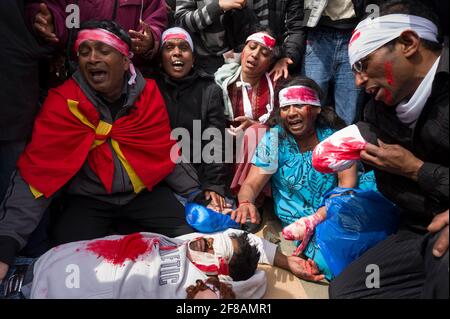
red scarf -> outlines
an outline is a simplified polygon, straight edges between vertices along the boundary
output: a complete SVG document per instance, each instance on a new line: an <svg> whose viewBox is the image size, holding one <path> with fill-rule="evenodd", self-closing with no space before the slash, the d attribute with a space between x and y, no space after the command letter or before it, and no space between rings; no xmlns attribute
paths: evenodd
<svg viewBox="0 0 450 319"><path fill-rule="evenodd" d="M157 86L153 80L146 80L146 85L130 113L114 122L110 131L107 135L96 134L95 130L84 123L70 110L69 105L72 100L80 114L96 128L101 121L98 112L75 81L70 79L58 88L50 90L49 94L36 120L31 141L18 161L18 167L22 176L27 183L48 198L69 181L81 168L86 159L94 172L99 177L108 193L112 193L112 185L114 173L114 162L111 148L107 142L93 148L94 141L98 144L111 138L118 143L125 159L143 184L149 190L173 171L175 165L170 158L170 152L175 142L170 139L170 124L165 105Z"/></svg>

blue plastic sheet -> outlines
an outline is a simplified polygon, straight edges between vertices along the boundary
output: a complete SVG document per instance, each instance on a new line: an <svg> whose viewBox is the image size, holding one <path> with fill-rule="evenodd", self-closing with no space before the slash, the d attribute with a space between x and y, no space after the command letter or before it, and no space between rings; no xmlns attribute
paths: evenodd
<svg viewBox="0 0 450 319"><path fill-rule="evenodd" d="M378 192L370 190L336 188L331 192L325 195L324 203L327 208L327 217L325 221L318 225L316 229L316 239L318 247L334 276L338 276L345 267L375 245L397 231L399 216L397 207ZM343 195L330 198L330 196L334 194L341 194Z"/></svg>
<svg viewBox="0 0 450 319"><path fill-rule="evenodd" d="M185 207L186 219L189 225L198 231L204 233L212 233L221 231L225 230L229 228L240 228L240 224L231 219L229 215L222 214L198 204L192 203L188 203Z"/></svg>

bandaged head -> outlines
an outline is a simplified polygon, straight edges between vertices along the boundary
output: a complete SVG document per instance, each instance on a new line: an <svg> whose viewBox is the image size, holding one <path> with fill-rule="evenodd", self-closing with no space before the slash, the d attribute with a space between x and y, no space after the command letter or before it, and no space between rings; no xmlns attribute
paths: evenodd
<svg viewBox="0 0 450 319"><path fill-rule="evenodd" d="M130 85L135 83L136 76L136 72L134 66L131 61L133 54L130 50L130 48L126 42L113 33L104 29L99 28L95 29L84 29L78 32L78 35L75 44L74 48L77 53L80 46L83 42L88 41L98 41L110 46L122 54L130 59L130 70L131 76L128 82Z"/></svg>
<svg viewBox="0 0 450 319"><path fill-rule="evenodd" d="M285 106L294 105L302 105L321 106L321 102L319 97L316 91L311 88L304 86L298 85L300 86L292 86L282 89L279 94L279 100L280 108Z"/></svg>
<svg viewBox="0 0 450 319"><path fill-rule="evenodd" d="M194 51L194 45L192 39L190 35L187 31L183 29L178 27L174 27L167 30L162 34L161 41L161 47L168 41L174 39L184 40L184 41L188 42L193 53Z"/></svg>
<svg viewBox="0 0 450 319"><path fill-rule="evenodd" d="M246 39L246 43L250 41L254 41L266 47L271 50L273 50L275 47L276 43L276 39L269 35L269 34L262 32L258 32L251 35Z"/></svg>
<svg viewBox="0 0 450 319"><path fill-rule="evenodd" d="M191 242L201 239L197 238L188 242L188 249L191 261L195 266L208 275L222 275L229 276L229 269L228 265L233 255L234 251L232 239L228 235L219 234L209 236L214 239L212 246L214 253L203 252L194 250L190 247Z"/></svg>
<svg viewBox="0 0 450 319"><path fill-rule="evenodd" d="M349 59L351 66L391 41L399 37L404 31L411 30L415 32L422 39L437 42L438 30L437 26L429 20L418 16L403 14L391 14L375 18L368 18L359 23L354 32L349 44Z"/></svg>

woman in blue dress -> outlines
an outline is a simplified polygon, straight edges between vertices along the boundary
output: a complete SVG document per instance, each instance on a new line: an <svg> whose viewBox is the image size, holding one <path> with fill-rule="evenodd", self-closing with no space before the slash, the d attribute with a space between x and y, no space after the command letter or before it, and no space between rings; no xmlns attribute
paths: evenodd
<svg viewBox="0 0 450 319"><path fill-rule="evenodd" d="M267 182L271 182L275 213L284 227L283 234L287 240L302 240L296 253L302 253L314 260L322 271L326 274L328 268L320 253L309 240L314 232L315 226L326 218L326 207L321 206L324 196L336 187L349 188L375 189L375 183L373 174L363 174L359 172L356 164L344 171L334 174L324 174L315 170L312 165L312 152L317 145L345 125L337 116L332 108L321 107L322 92L316 83L311 79L302 77L295 77L282 86L279 95L279 106L274 117L271 130L263 137L257 148L249 174L241 188L238 195L239 205L237 210L232 213L232 218L239 222L244 223L249 215L252 223L260 223L260 218L254 202L261 190Z"/></svg>

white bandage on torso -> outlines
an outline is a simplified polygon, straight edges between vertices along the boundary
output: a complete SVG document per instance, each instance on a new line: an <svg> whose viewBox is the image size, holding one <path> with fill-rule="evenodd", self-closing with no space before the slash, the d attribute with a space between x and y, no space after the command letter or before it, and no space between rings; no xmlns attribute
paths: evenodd
<svg viewBox="0 0 450 319"><path fill-rule="evenodd" d="M434 42L437 42L438 30L437 26L429 20L421 17L404 14L392 14L379 17L374 19L369 17L357 25L349 44L349 59L352 67L358 61L364 58L384 45L400 36L404 31L411 30L417 33L420 38Z"/></svg>

